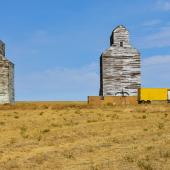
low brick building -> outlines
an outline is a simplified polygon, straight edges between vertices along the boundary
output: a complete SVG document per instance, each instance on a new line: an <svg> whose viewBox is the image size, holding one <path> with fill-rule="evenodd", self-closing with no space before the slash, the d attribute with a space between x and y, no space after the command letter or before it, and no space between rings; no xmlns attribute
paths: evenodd
<svg viewBox="0 0 170 170"><path fill-rule="evenodd" d="M0 40L0 104L13 103L15 102L14 85L14 64L5 57L5 43Z"/></svg>

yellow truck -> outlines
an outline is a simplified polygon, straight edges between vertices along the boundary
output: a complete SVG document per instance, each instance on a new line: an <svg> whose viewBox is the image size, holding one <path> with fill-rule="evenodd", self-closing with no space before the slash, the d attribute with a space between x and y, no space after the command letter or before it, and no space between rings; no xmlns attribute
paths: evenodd
<svg viewBox="0 0 170 170"><path fill-rule="evenodd" d="M139 88L138 91L138 102L141 103L150 103L156 101L160 101L169 102L170 100L170 88Z"/></svg>

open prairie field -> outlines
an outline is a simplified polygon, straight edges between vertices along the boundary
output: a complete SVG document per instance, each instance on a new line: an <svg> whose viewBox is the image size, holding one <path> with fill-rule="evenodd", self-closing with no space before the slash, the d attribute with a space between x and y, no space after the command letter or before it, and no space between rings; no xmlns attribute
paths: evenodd
<svg viewBox="0 0 170 170"><path fill-rule="evenodd" d="M0 170L32 170L42 170L46 169L55 170L138 170L170 170L170 105L150 105L128 106L104 106L100 107L94 106L89 106L84 102L35 102L19 102L13 106L5 105L0 107Z"/></svg>

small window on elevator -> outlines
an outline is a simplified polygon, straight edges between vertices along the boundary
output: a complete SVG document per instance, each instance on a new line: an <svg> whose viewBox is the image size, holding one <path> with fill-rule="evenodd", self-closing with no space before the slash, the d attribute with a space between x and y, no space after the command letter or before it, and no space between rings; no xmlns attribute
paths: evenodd
<svg viewBox="0 0 170 170"><path fill-rule="evenodd" d="M120 47L123 47L123 42L120 42Z"/></svg>

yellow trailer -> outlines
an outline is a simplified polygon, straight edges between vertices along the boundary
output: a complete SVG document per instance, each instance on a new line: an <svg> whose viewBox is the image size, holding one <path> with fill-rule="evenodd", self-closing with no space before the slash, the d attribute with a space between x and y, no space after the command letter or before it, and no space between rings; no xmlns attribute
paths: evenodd
<svg viewBox="0 0 170 170"><path fill-rule="evenodd" d="M138 99L139 103L151 103L153 101L168 101L166 102L170 101L170 89L166 88L139 88L138 91Z"/></svg>

